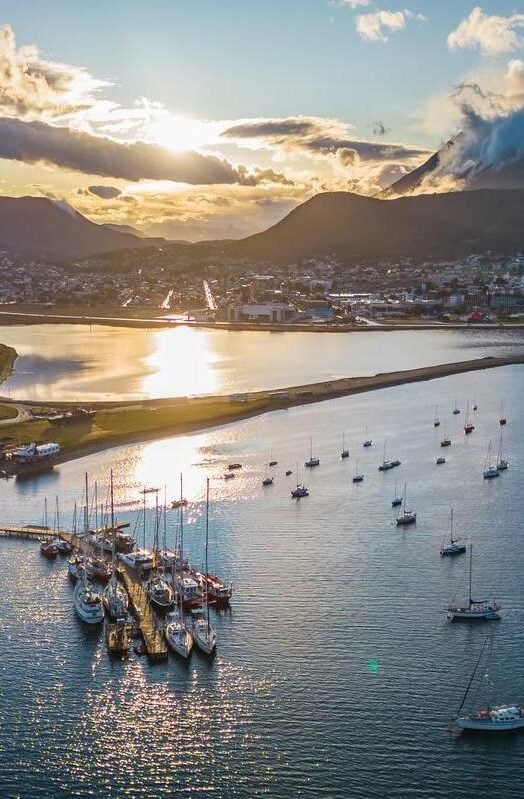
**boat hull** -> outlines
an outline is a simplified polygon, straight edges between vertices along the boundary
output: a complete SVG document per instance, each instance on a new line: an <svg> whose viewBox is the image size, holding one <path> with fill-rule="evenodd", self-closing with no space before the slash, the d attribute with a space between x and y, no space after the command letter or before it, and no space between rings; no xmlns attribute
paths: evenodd
<svg viewBox="0 0 524 799"><path fill-rule="evenodd" d="M479 732L492 734L508 732L512 732L524 729L524 718L504 721L494 721L490 719L463 718L457 720L456 724L462 731Z"/></svg>
<svg viewBox="0 0 524 799"><path fill-rule="evenodd" d="M471 621L494 620L499 620L500 616L497 610L493 609L478 611L473 611L466 609L458 609L456 610L448 610L448 620L453 621Z"/></svg>

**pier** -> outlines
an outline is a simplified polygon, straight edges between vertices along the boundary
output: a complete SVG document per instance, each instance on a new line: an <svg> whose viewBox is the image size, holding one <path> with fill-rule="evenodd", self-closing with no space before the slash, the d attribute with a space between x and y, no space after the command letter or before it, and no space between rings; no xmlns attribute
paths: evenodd
<svg viewBox="0 0 524 799"><path fill-rule="evenodd" d="M139 580L133 578L126 569L118 568L116 573L124 586L136 613L138 626L140 630L149 659L153 662L160 662L166 660L168 655L167 645L161 629L157 627L157 619L148 600L147 594Z"/></svg>

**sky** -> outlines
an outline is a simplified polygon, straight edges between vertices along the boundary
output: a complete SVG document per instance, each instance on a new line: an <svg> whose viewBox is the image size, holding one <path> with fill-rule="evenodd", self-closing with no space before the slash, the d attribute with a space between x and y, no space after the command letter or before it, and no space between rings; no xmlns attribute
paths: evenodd
<svg viewBox="0 0 524 799"><path fill-rule="evenodd" d="M0 193L44 196L68 203L95 222L131 225L144 233L191 240L243 236L271 225L298 203L320 191L343 190L373 195L427 159L442 143L471 124L471 110L480 120L516 113L524 106L524 10L505 0L487 0L480 5L462 0L233 0L103 0L21 0L0 3Z"/></svg>

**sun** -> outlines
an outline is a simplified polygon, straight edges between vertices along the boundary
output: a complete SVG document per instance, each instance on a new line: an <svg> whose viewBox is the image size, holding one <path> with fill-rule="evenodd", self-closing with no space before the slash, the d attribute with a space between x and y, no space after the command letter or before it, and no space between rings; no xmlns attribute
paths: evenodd
<svg viewBox="0 0 524 799"><path fill-rule="evenodd" d="M213 123L205 122L201 120L185 116L169 114L151 122L149 129L149 137L156 143L172 151L186 151L198 149L210 144L216 137Z"/></svg>

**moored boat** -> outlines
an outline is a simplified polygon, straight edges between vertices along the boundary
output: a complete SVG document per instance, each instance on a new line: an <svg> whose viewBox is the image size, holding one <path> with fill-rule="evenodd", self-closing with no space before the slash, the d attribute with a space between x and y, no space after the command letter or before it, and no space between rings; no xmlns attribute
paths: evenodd
<svg viewBox="0 0 524 799"><path fill-rule="evenodd" d="M470 543L469 574L469 587L468 602L463 605L449 605L447 617L449 621L460 620L495 620L500 618L499 613L501 606L495 599L491 600L484 599L475 601L472 597L472 576L473 548Z"/></svg>
<svg viewBox="0 0 524 799"><path fill-rule="evenodd" d="M450 514L450 542L440 548L440 557L450 556L454 556L465 553L467 549L466 545L459 543L459 539L453 539L453 525L454 513L452 508Z"/></svg>

